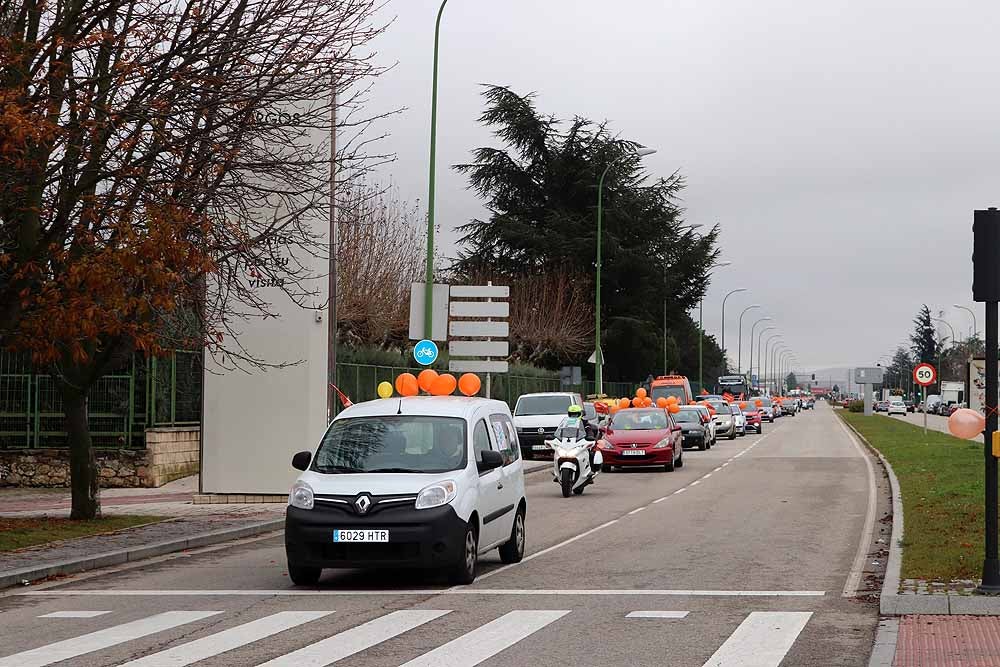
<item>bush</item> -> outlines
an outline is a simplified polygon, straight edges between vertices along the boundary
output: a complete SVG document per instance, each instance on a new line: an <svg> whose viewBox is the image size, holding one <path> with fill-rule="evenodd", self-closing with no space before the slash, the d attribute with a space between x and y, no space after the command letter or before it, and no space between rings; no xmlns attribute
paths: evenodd
<svg viewBox="0 0 1000 667"><path fill-rule="evenodd" d="M848 408L849 412L856 413L864 413L864 400L854 400L849 403Z"/></svg>

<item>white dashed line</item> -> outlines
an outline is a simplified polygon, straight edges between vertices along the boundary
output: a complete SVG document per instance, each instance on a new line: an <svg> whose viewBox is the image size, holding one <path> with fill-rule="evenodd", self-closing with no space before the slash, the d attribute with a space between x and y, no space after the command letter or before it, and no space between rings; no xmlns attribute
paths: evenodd
<svg viewBox="0 0 1000 667"><path fill-rule="evenodd" d="M633 510L628 513L628 515L633 515L638 513L646 509L646 507L641 507Z"/></svg>

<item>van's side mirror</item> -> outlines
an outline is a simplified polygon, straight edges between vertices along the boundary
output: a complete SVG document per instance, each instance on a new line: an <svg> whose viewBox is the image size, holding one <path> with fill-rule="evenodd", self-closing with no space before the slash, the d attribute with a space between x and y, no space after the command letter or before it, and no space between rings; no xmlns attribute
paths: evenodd
<svg viewBox="0 0 1000 667"><path fill-rule="evenodd" d="M295 454L292 459L292 468L302 471L307 470L311 461L312 454L308 451L303 451Z"/></svg>
<svg viewBox="0 0 1000 667"><path fill-rule="evenodd" d="M480 459L477 463L478 471L481 473L496 469L502 466L504 461L502 453L491 450L486 450L481 453Z"/></svg>

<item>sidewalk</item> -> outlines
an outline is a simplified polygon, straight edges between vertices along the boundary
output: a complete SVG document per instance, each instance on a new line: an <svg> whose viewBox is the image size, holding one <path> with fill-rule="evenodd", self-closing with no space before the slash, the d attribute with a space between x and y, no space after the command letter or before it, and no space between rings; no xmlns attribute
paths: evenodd
<svg viewBox="0 0 1000 667"><path fill-rule="evenodd" d="M920 615L902 617L899 622L897 643L893 667L982 667L1000 665L1000 616L954 616Z"/></svg>

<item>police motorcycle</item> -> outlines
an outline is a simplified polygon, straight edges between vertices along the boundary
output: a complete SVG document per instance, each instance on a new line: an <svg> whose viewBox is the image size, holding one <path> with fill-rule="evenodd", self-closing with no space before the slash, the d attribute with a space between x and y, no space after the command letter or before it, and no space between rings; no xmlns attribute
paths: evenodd
<svg viewBox="0 0 1000 667"><path fill-rule="evenodd" d="M571 492L579 496L589 484L593 483L601 468L603 458L599 450L595 449L597 437L590 437L587 431L587 425L580 413L573 410L576 406L571 406L569 415L557 429L554 438L544 442L553 450L553 481L560 485L563 497L569 497Z"/></svg>

